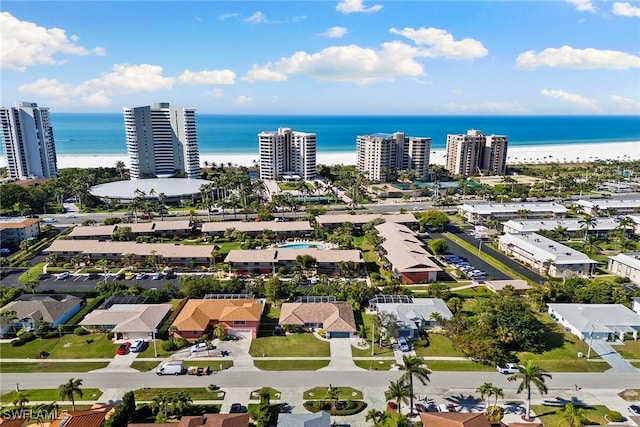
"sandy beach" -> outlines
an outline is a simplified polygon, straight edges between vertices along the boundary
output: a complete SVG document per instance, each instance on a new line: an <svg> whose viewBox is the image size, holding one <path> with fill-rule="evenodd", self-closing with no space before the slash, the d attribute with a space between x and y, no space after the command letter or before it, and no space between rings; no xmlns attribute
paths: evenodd
<svg viewBox="0 0 640 427"><path fill-rule="evenodd" d="M508 149L508 164L570 163L579 162L589 162L597 159L604 160L640 160L640 141L628 142L535 146L513 146ZM117 155L76 156L59 154L57 157L59 169L75 167L114 167L117 161L122 161L128 166L128 159L125 154ZM234 154L222 154L218 155L200 154L201 164L226 164L230 163L243 166L252 166L258 158L257 153L248 155ZM351 165L356 163L356 151L340 153L326 153L318 152L317 157L317 164L333 165L338 164ZM431 151L430 164L445 165L445 149ZM1 157L0 162L0 167L6 166L6 157Z"/></svg>

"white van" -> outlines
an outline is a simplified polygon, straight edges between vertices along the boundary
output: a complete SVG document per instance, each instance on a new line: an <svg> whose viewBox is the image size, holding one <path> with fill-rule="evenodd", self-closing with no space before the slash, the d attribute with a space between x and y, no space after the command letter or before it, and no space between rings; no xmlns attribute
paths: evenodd
<svg viewBox="0 0 640 427"><path fill-rule="evenodd" d="M163 375L181 375L185 373L184 364L183 366L183 361L169 361L160 366L156 371L156 374L160 376Z"/></svg>

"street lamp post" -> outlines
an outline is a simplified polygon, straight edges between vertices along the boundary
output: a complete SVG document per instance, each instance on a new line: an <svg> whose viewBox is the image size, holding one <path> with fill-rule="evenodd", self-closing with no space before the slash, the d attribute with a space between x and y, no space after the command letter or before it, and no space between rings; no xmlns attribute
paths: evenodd
<svg viewBox="0 0 640 427"><path fill-rule="evenodd" d="M157 346L156 342L157 328L154 328L152 332L152 336L154 348L154 353L156 358L158 357Z"/></svg>
<svg viewBox="0 0 640 427"><path fill-rule="evenodd" d="M587 359L590 359L591 352L592 348L593 338L594 326L595 325L591 324L591 328L589 340L589 344L588 348Z"/></svg>

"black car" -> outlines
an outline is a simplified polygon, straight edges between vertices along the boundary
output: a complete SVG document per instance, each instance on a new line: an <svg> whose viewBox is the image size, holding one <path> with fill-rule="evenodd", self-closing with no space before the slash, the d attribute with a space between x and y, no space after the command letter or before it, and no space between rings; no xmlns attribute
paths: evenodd
<svg viewBox="0 0 640 427"><path fill-rule="evenodd" d="M45 273L43 273L38 276L38 280L44 280L48 278L49 276L49 274Z"/></svg>
<svg viewBox="0 0 640 427"><path fill-rule="evenodd" d="M100 274L93 272L94 273L90 273L87 275L87 279L94 280L100 277Z"/></svg>
<svg viewBox="0 0 640 427"><path fill-rule="evenodd" d="M231 405L230 412L231 413L242 413L243 411L243 406L239 403L234 403Z"/></svg>
<svg viewBox="0 0 640 427"><path fill-rule="evenodd" d="M115 275L115 280L124 280L125 278L125 273L121 272Z"/></svg>
<svg viewBox="0 0 640 427"><path fill-rule="evenodd" d="M640 405L637 405L633 404L635 405L630 405L628 408L629 412L634 414L635 415L640 416Z"/></svg>
<svg viewBox="0 0 640 427"><path fill-rule="evenodd" d="M172 272L168 272L167 274L166 272L165 279L175 279L177 277L176 273Z"/></svg>

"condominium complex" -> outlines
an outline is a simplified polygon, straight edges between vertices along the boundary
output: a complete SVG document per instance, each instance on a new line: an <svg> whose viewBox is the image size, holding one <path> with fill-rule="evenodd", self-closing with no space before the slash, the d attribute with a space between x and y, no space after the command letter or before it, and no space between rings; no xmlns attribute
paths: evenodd
<svg viewBox="0 0 640 427"><path fill-rule="evenodd" d="M406 137L403 132L396 132L392 134L384 133L377 133L370 135L359 135L356 140L357 148L357 170L367 176L369 180L384 182L389 180L399 171L413 171L418 179L426 179L428 175L431 143L431 138L421 137Z"/></svg>
<svg viewBox="0 0 640 427"><path fill-rule="evenodd" d="M127 148L130 164L130 179L157 178L179 176L183 176L187 178L200 178L200 170L195 109L171 107L169 103L162 103L132 108L124 108L124 118Z"/></svg>
<svg viewBox="0 0 640 427"><path fill-rule="evenodd" d="M260 158L260 178L264 180L274 180L280 177L308 180L314 179L316 174L316 134L294 131L289 128L280 128L276 131L265 131L258 134Z"/></svg>
<svg viewBox="0 0 640 427"><path fill-rule="evenodd" d="M2 137L3 149L7 159L8 177L16 179L37 178L52 178L57 176L57 162L53 132L50 122L48 108L38 107L37 103L29 102L17 102L14 107L4 107L0 109L0 121L2 129Z"/></svg>
<svg viewBox="0 0 640 427"><path fill-rule="evenodd" d="M450 134L447 136L446 159L446 169L453 175L460 175L469 176L484 171L494 174L504 174L506 170L506 166L508 139L506 136L493 135L484 135L480 130L468 130L466 134Z"/></svg>

